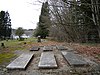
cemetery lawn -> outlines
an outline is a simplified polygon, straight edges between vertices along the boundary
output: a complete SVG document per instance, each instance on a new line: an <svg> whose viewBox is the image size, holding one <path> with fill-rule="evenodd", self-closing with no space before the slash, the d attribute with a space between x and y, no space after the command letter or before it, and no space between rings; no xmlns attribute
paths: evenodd
<svg viewBox="0 0 100 75"><path fill-rule="evenodd" d="M20 51L21 50L26 51L24 50L29 50L31 44L36 43L37 39L35 38L29 38L27 39L23 40L25 41L11 40L5 41L7 40L3 41L0 41L0 65L2 65L2 64L10 62L11 59L17 56L15 53L15 51ZM5 47L3 47L5 48L1 47L1 43L4 43Z"/></svg>
<svg viewBox="0 0 100 75"><path fill-rule="evenodd" d="M12 40L4 41L0 41L0 64L1 66L3 62L4 65L4 63L8 63L12 60L10 59L13 59L19 56L21 53L29 51L31 47L32 48L34 46L42 46L53 45L57 46L55 45L61 45L59 44L64 45L67 47L73 48L75 50L80 54L84 54L83 55L85 54L87 57L91 57L92 56L95 60L100 62L100 44L93 44L89 43L91 44L83 43L85 44L81 43L73 43L59 42L53 40L47 39L40 43L38 43L36 38L29 38L27 39L23 40L25 41ZM5 44L5 48L3 48L1 47L1 43L4 43ZM16 53L17 52L19 53Z"/></svg>
<svg viewBox="0 0 100 75"><path fill-rule="evenodd" d="M10 62L10 59L16 56L15 54L11 53L1 53L0 56L0 64L2 64L6 62Z"/></svg>
<svg viewBox="0 0 100 75"><path fill-rule="evenodd" d="M59 73L66 75L69 68L67 67L69 66L63 58L61 54L60 49L59 51L56 47L58 44L58 46L62 45L66 47L72 48L72 51L75 50L75 52L88 58L91 60L96 61L100 63L100 45L99 43L97 44L77 43L73 43L59 42L52 40L51 40L47 38L46 41L44 38L41 43L38 43L36 38L31 38L27 39L23 40L25 41L11 40L5 41L0 41L0 45L1 45L2 42L5 44L5 48L3 48L0 46L0 68L5 74L3 75L21 75L19 74L23 75L27 74L29 75L33 75L34 72L34 75L38 74L39 71L39 73L41 72L46 74L46 73L48 74L53 73L57 73L57 75L59 70ZM40 59L41 54L43 51L44 50L35 51L35 55L34 59L32 59L30 64L27 68L27 70L23 71L20 70L18 71L19 70L15 71L17 70L8 71L6 68L7 65L20 55L25 52L28 53L26 52L30 52L30 48L34 47L35 46L40 46L42 48L44 46L51 46L51 45L55 47L55 49L53 51L57 60L57 63L59 67L58 69L49 70L45 69L43 70L39 70L38 66L37 65ZM75 73L76 71L78 75L79 74L83 73L83 70L80 68L79 68L76 70L75 68ZM87 67L86 71L88 69ZM45 74L40 74L43 75Z"/></svg>

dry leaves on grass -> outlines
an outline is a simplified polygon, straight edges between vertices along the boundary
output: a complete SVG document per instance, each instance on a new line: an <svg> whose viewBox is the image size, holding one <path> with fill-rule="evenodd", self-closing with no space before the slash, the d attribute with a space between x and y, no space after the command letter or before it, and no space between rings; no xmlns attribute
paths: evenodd
<svg viewBox="0 0 100 75"><path fill-rule="evenodd" d="M93 46L82 45L78 44L74 44L73 47L81 54L86 54L88 56L93 56L96 60L100 62L100 47L99 46L95 46L91 47Z"/></svg>
<svg viewBox="0 0 100 75"><path fill-rule="evenodd" d="M36 46L45 46L58 45L62 45L64 43L61 43L53 41L50 41L46 42L42 42L38 43L38 42L27 45L31 47Z"/></svg>

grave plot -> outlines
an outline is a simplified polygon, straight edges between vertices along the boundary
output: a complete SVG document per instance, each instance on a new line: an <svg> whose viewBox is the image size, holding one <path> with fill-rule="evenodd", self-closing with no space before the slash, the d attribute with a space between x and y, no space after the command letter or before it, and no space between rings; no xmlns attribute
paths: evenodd
<svg viewBox="0 0 100 75"><path fill-rule="evenodd" d="M31 48L30 51L38 51L40 48L36 46L35 46Z"/></svg>
<svg viewBox="0 0 100 75"><path fill-rule="evenodd" d="M43 51L52 51L53 50L53 46L44 46L43 49Z"/></svg>
<svg viewBox="0 0 100 75"><path fill-rule="evenodd" d="M75 54L72 52L70 52L62 51L62 54L69 64L69 65L74 66L84 66L89 65L83 58L83 57L77 54Z"/></svg>
<svg viewBox="0 0 100 75"><path fill-rule="evenodd" d="M74 49L69 47L67 47L67 50L72 51L74 51Z"/></svg>
<svg viewBox="0 0 100 75"><path fill-rule="evenodd" d="M30 53L26 53L28 54L23 54L21 55L12 62L5 68L9 69L25 69L27 66L29 62L32 58L34 54Z"/></svg>
<svg viewBox="0 0 100 75"><path fill-rule="evenodd" d="M66 50L68 49L64 46L58 45L56 46L58 50Z"/></svg>
<svg viewBox="0 0 100 75"><path fill-rule="evenodd" d="M41 55L40 61L38 65L39 68L57 68L57 65L56 60L54 56L54 53L52 52L43 52Z"/></svg>

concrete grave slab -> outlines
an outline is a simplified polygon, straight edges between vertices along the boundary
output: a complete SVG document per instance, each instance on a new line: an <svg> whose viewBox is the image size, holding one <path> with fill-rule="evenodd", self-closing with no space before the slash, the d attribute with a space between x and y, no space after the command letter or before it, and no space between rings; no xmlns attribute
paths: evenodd
<svg viewBox="0 0 100 75"><path fill-rule="evenodd" d="M54 53L52 52L43 52L41 55L40 61L38 67L41 68L57 68L57 65L56 60L54 56Z"/></svg>
<svg viewBox="0 0 100 75"><path fill-rule="evenodd" d="M43 49L43 51L52 51L53 50L53 46L44 46Z"/></svg>
<svg viewBox="0 0 100 75"><path fill-rule="evenodd" d="M66 47L61 45L60 45L55 46L59 49L57 50L67 50L67 48Z"/></svg>
<svg viewBox="0 0 100 75"><path fill-rule="evenodd" d="M29 53L25 54L27 53L21 55L12 62L5 68L10 69L25 69L29 62L33 56L35 54Z"/></svg>
<svg viewBox="0 0 100 75"><path fill-rule="evenodd" d="M40 48L36 46L35 46L31 48L30 51L38 51Z"/></svg>
<svg viewBox="0 0 100 75"><path fill-rule="evenodd" d="M62 54L67 61L71 66L84 66L89 64L83 59L83 57L77 54L75 54L72 52L70 52L62 51Z"/></svg>
<svg viewBox="0 0 100 75"><path fill-rule="evenodd" d="M75 49L68 47L66 48L70 51L73 51Z"/></svg>

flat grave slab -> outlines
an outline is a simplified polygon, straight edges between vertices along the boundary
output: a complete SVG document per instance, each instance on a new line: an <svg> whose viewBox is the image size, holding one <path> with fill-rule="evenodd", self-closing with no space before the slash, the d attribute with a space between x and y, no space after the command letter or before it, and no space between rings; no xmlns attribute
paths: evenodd
<svg viewBox="0 0 100 75"><path fill-rule="evenodd" d="M30 51L38 51L40 48L36 46L35 46L31 48Z"/></svg>
<svg viewBox="0 0 100 75"><path fill-rule="evenodd" d="M67 50L67 48L65 46L57 45L56 48L57 46L58 50Z"/></svg>
<svg viewBox="0 0 100 75"><path fill-rule="evenodd" d="M44 46L43 49L43 51L52 51L53 50L53 46Z"/></svg>
<svg viewBox="0 0 100 75"><path fill-rule="evenodd" d="M75 54L72 52L70 52L62 51L62 54L67 61L71 66L84 66L89 65L83 58L83 57L77 54Z"/></svg>
<svg viewBox="0 0 100 75"><path fill-rule="evenodd" d="M53 68L51 69L56 68L57 68L57 65L56 60L54 56L54 53L52 52L43 52L41 55L40 61L38 65L39 68Z"/></svg>
<svg viewBox="0 0 100 75"><path fill-rule="evenodd" d="M29 53L25 54L23 54L21 55L12 62L5 68L9 69L25 69L29 62L33 56L35 54Z"/></svg>

